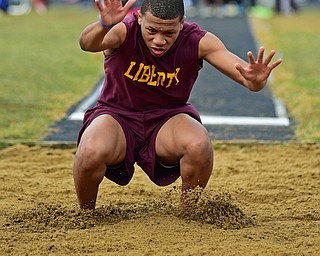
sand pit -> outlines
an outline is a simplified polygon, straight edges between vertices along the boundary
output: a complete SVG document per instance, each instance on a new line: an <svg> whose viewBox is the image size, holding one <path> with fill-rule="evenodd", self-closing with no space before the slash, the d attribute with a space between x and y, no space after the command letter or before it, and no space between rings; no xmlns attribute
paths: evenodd
<svg viewBox="0 0 320 256"><path fill-rule="evenodd" d="M96 211L80 211L77 206L71 170L75 148L62 148L16 145L0 150L0 255L197 255L318 255L320 247L320 144L274 144L270 145L254 144L224 144L216 143L215 148L215 165L214 172L206 189L194 210L184 213L180 211L178 204L180 180L168 187L158 187L151 183L143 172L138 167L131 183L127 186L121 187L105 179L100 187Z"/></svg>

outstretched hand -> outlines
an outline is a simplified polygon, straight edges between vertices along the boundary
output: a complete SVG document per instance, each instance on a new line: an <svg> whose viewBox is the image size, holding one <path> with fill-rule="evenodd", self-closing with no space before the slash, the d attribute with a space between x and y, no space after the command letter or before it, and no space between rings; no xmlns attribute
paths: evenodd
<svg viewBox="0 0 320 256"><path fill-rule="evenodd" d="M273 49L270 53L264 60L264 54L265 50L264 47L260 47L257 59L256 61L255 59L252 52L248 52L248 56L249 64L245 67L238 63L234 64L236 68L240 73L248 82L248 86L254 89L260 90L264 85L266 81L273 69L277 67L282 61L282 59L279 59L272 63L270 63L276 52Z"/></svg>
<svg viewBox="0 0 320 256"><path fill-rule="evenodd" d="M124 19L127 14L129 10L135 2L137 0L128 0L128 2L124 5L126 6L122 6L122 1L120 0L104 0L102 5L102 3L98 0L94 0L96 5L99 10L101 19L103 24L105 25L109 25L116 24L120 22Z"/></svg>

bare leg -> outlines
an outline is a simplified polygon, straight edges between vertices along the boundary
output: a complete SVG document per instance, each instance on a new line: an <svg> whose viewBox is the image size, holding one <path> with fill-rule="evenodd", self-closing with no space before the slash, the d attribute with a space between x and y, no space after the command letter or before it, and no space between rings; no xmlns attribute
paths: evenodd
<svg viewBox="0 0 320 256"><path fill-rule="evenodd" d="M196 188L196 187L205 188L212 172L213 166L213 150L211 142L206 130L200 123L189 116L185 114L178 114L165 123L159 132L156 141L156 150L157 156L161 162L171 164L180 162L180 169L182 181L182 194L187 195L187 192Z"/></svg>
<svg viewBox="0 0 320 256"><path fill-rule="evenodd" d="M83 134L74 160L73 171L74 182L80 208L85 209L95 209L96 201L99 186L104 177L106 169L106 165L115 165L120 163L124 160L126 151L126 142L124 134L121 127L115 119L108 115L103 115L96 118L88 127Z"/></svg>

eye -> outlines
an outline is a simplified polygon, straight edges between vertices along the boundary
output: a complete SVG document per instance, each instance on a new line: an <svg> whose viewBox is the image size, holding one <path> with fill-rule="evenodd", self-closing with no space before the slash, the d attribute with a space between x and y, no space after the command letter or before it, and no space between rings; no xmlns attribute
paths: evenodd
<svg viewBox="0 0 320 256"><path fill-rule="evenodd" d="M151 28L146 28L147 32L150 34L155 34L156 32L156 30Z"/></svg>
<svg viewBox="0 0 320 256"><path fill-rule="evenodd" d="M168 37L172 37L174 34L174 32L167 32L164 34Z"/></svg>

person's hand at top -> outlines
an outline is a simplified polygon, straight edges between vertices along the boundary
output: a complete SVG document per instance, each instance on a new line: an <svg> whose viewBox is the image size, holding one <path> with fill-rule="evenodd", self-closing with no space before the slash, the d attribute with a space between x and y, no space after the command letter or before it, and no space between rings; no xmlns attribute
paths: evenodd
<svg viewBox="0 0 320 256"><path fill-rule="evenodd" d="M277 67L282 61L282 59L279 59L272 63L270 63L276 52L273 49L270 53L264 60L264 54L265 50L264 47L260 47L257 59L256 61L253 55L249 50L248 55L249 64L245 67L238 63L235 64L235 67L246 80L248 83L246 86L253 91L258 91L262 89L265 85L266 81L273 69Z"/></svg>
<svg viewBox="0 0 320 256"><path fill-rule="evenodd" d="M122 21L125 17L132 6L135 2L137 0L128 0L128 2L123 6L121 0L103 0L103 3L100 2L100 0L95 0L95 3L98 9L99 9L101 21L102 21L103 25L108 26L116 24Z"/></svg>

